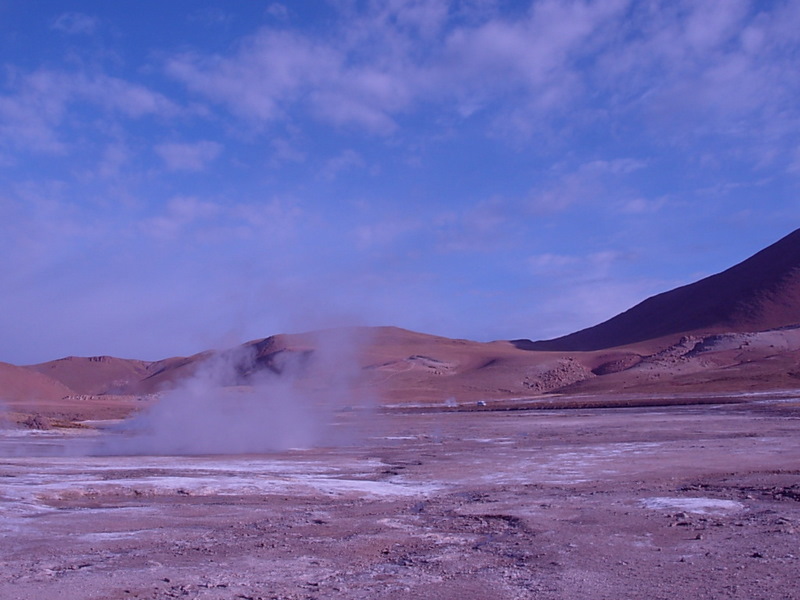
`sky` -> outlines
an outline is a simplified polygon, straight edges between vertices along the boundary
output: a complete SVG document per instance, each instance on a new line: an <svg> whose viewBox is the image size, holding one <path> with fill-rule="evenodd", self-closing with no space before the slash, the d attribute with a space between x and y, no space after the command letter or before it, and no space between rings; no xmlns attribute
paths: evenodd
<svg viewBox="0 0 800 600"><path fill-rule="evenodd" d="M0 361L26 365L70 355L108 355L149 360L188 354L274 334L348 325L393 325L449 337L481 340L554 337L599 323L650 296L728 268L797 228L800 203L800 1L586 0L298 0L294 1L218 0L0 0Z"/></svg>

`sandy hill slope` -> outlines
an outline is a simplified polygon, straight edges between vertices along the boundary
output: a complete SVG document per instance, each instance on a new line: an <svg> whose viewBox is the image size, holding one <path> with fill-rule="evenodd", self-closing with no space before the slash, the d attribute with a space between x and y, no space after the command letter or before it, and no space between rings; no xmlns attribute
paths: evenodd
<svg viewBox="0 0 800 600"><path fill-rule="evenodd" d="M467 403L490 399L513 398L541 394L593 376L589 369L579 361L562 353L537 352L533 353L518 349L508 342L492 342L486 343L433 336L391 327L374 328L372 339L362 353L365 379L380 394L383 401L391 403L427 403L434 402Z"/></svg>
<svg viewBox="0 0 800 600"><path fill-rule="evenodd" d="M668 336L691 333L754 332L800 324L800 228L744 261L722 272L699 281L649 298L630 309L598 325L555 339L543 341L516 340L517 346L531 350L570 351L589 351L627 345Z"/></svg>
<svg viewBox="0 0 800 600"><path fill-rule="evenodd" d="M191 379L210 385L258 385L277 378L310 392L350 390L354 395L372 397L381 403L474 402L484 398L513 397L548 391L593 375L575 360L568 361L558 353L532 353L517 348L507 342L486 343L446 338L392 327L353 327L296 334L281 334L251 341L234 348L181 359L168 359L150 367L152 373L126 390L130 393L148 393L160 391ZM544 382L539 375L543 373L550 373Z"/></svg>
<svg viewBox="0 0 800 600"><path fill-rule="evenodd" d="M0 362L0 402L11 402L28 399L37 400L58 400L75 392L59 381L46 375L18 366Z"/></svg>
<svg viewBox="0 0 800 600"><path fill-rule="evenodd" d="M202 352L188 357L175 357L149 362L103 357L84 358L71 357L24 368L9 366L21 380L49 381L58 388L60 396L90 396L81 403L100 402L100 397L145 397L185 386L225 387L238 386L258 386L276 381L310 393L326 394L329 390L372 400L380 404L474 403L480 400L527 396L545 393L590 377L595 357L590 357L587 364L563 353L529 352L504 341L487 343L441 337L392 327L354 327L295 334L282 334L254 340L226 350ZM24 385L15 382L15 387L24 394Z"/></svg>
<svg viewBox="0 0 800 600"><path fill-rule="evenodd" d="M79 357L71 356L56 360L29 366L28 369L45 375L59 381L79 394L109 394L118 393L145 377L150 363L143 361L116 358L109 356Z"/></svg>
<svg viewBox="0 0 800 600"><path fill-rule="evenodd" d="M252 341L230 349L147 363L140 379L110 393L88 395L75 393L58 381L30 369L0 363L0 390L8 399L6 407L21 414L37 414L68 421L122 417L146 407L171 390L193 397L201 389L201 395L251 390L267 398L278 394L288 403L300 398L312 398L321 405L433 410L467 407L471 410L538 405L555 406L562 402L628 401L632 394L649 399L678 394L701 396L710 394L797 389L800 385L800 327L752 333L735 332L684 336L673 342L655 342L587 352L528 351L508 342L486 343L440 337L391 327L364 327L291 335L277 335ZM110 389L100 374L119 373L98 361L72 360L61 363L64 380L75 380L80 389L89 389L89 384ZM75 365L74 373L66 373L70 365Z"/></svg>

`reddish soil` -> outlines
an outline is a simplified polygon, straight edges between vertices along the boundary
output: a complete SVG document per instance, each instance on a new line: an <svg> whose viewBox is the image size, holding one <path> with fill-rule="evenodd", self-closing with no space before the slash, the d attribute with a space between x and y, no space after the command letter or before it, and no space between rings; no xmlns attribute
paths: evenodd
<svg viewBox="0 0 800 600"><path fill-rule="evenodd" d="M73 457L63 450L78 446L86 435L51 433L8 434L0 438L0 451L38 455L0 458L1 597L8 600L53 597L69 600L193 598L203 599L420 598L466 599L589 598L600 600L698 598L795 599L800 581L800 401L751 401L745 404L557 411L397 413L368 416L367 436L354 445L258 456L156 457Z"/></svg>
<svg viewBox="0 0 800 600"><path fill-rule="evenodd" d="M73 392L67 386L49 377L22 367L0 362L0 399L5 401L13 399L30 400L50 399L54 400L59 399Z"/></svg>

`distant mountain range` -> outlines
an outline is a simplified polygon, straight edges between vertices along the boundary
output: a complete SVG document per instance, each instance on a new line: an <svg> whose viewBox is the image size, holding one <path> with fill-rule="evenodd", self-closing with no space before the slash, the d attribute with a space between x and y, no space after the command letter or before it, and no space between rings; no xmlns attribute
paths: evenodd
<svg viewBox="0 0 800 600"><path fill-rule="evenodd" d="M460 404L485 400L502 401L559 393L649 393L743 391L800 388L800 229L728 270L650 298L603 323L553 340L533 341L524 339L486 343L444 338L391 327L356 328L264 337L225 351L207 351L188 357L174 357L154 362L108 357L69 357L25 367L0 362L0 404L20 414L43 413L70 421L124 416L169 389L193 379L210 386L251 386L267 377L285 377L310 392L346 382L349 390L374 397L386 405Z"/></svg>

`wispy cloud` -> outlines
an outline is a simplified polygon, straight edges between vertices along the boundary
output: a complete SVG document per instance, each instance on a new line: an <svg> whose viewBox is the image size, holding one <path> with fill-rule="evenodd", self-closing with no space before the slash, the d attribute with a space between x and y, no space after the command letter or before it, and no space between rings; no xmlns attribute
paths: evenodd
<svg viewBox="0 0 800 600"><path fill-rule="evenodd" d="M547 253L531 256L527 261L532 273L538 276L555 276L560 280L595 280L607 278L610 272L616 263L630 259L627 255L616 250L606 249L581 256Z"/></svg>
<svg viewBox="0 0 800 600"><path fill-rule="evenodd" d="M61 130L66 125L74 125L80 114L79 106L86 105L105 110L112 116L117 115L130 118L139 118L150 115L167 116L176 114L179 110L176 104L160 93L143 86L101 73L72 72L41 69L29 74L12 73L6 93L0 95L0 130L5 146L46 153L62 153L71 145Z"/></svg>
<svg viewBox="0 0 800 600"><path fill-rule="evenodd" d="M781 136L780 128L800 129L800 110L792 103L800 88L800 76L793 67L793 53L787 50L799 42L788 23L800 24L800 11L787 2L764 11L744 0L714 6L687 2L572 1L548 0L534 3L524 16L511 19L490 3L471 20L457 20L464 8L442 2L392 2L357 11L342 3L340 17L326 36L312 35L299 30L264 28L243 40L229 55L179 54L166 61L167 72L194 91L244 118L265 124L302 112L332 126L353 126L373 133L392 134L406 115L434 106L445 114L464 119L487 113L494 132L518 139L548 133L556 138L572 131L575 123L586 125L608 118L638 118L673 144L706 134L741 137ZM676 120L693 126L675 128Z"/></svg>
<svg viewBox="0 0 800 600"><path fill-rule="evenodd" d="M299 100L309 87L332 77L339 69L340 59L336 53L308 38L291 32L267 29L245 40L233 57L203 56L193 53L178 55L169 60L166 67L168 73L184 83L191 89L227 106L242 117L259 121L271 121L282 115L282 105Z"/></svg>
<svg viewBox="0 0 800 600"><path fill-rule="evenodd" d="M655 128L668 141L682 144L709 136L722 136L738 140L750 138L754 152L769 138L769 145L782 144L799 130L800 116L795 100L800 90L800 74L792 66L795 61L790 49L799 43L800 10L795 3L776 3L768 7L745 0L737 0L718 5L692 2L635 4L629 24L640 28L638 35L615 42L612 50L600 57L598 75L604 77L608 86L613 86L615 107L640 111L646 126Z"/></svg>
<svg viewBox="0 0 800 600"><path fill-rule="evenodd" d="M66 12L57 17L51 24L52 29L60 31L67 34L73 35L82 34L86 35L94 33L98 25L98 18L86 14L75 12Z"/></svg>
<svg viewBox="0 0 800 600"><path fill-rule="evenodd" d="M304 209L296 204L278 199L256 202L223 201L193 196L176 196L168 200L158 212L140 221L140 231L161 241L180 246L185 243L199 243L216 246L239 242L244 242L253 248L276 250L294 237L301 227L313 230L313 224L303 220Z"/></svg>
<svg viewBox="0 0 800 600"><path fill-rule="evenodd" d="M636 197L621 202L618 209L623 213L634 215L643 215L655 213L663 208L667 204L668 200L666 197L662 197L654 199L650 199L642 197Z"/></svg>
<svg viewBox="0 0 800 600"><path fill-rule="evenodd" d="M603 160L591 160L569 170L564 164L555 169L551 175L553 180L534 188L531 192L527 204L530 210L537 214L551 214L565 211L576 205L608 203L610 197L615 200L625 195L626 179L629 175L647 167L647 161L633 158L618 158Z"/></svg>
<svg viewBox="0 0 800 600"><path fill-rule="evenodd" d="M345 149L339 154L326 162L321 171L321 175L324 179L331 180L337 177L339 173L350 169L366 167L366 163L363 157L357 152L351 149Z"/></svg>
<svg viewBox="0 0 800 600"><path fill-rule="evenodd" d="M143 224L146 232L155 237L167 240L176 240L180 234L184 232L186 228L193 226L202 221L209 221L221 213L221 207L214 203L200 200L194 197L187 197L180 196L171 199L167 204L163 213L148 220Z"/></svg>
<svg viewBox="0 0 800 600"><path fill-rule="evenodd" d="M455 98L462 115L466 106L481 106L518 89L527 111L564 109L564 101L577 97L583 91L573 72L575 55L587 52L583 45L624 8L624 1L609 2L539 3L522 23L493 18L479 26L459 26L446 33L444 27L450 11L443 2L395 2L374 10L353 14L346 11L338 33L327 38L312 38L302 33L266 28L246 39L232 56L205 56L187 53L173 57L166 65L167 72L195 91L225 105L240 116L263 122L273 121L298 104L324 122L339 125L354 125L375 133L392 133L401 114L429 100L451 104Z"/></svg>
<svg viewBox="0 0 800 600"><path fill-rule="evenodd" d="M286 20L289 16L289 12L287 8L284 4L277 2L273 2L267 7L266 12L268 15L279 20Z"/></svg>
<svg viewBox="0 0 800 600"><path fill-rule="evenodd" d="M173 170L200 171L204 169L206 165L217 158L222 150L221 144L205 140L191 143L183 143L175 142L159 144L154 148L157 154L162 158L168 169Z"/></svg>

